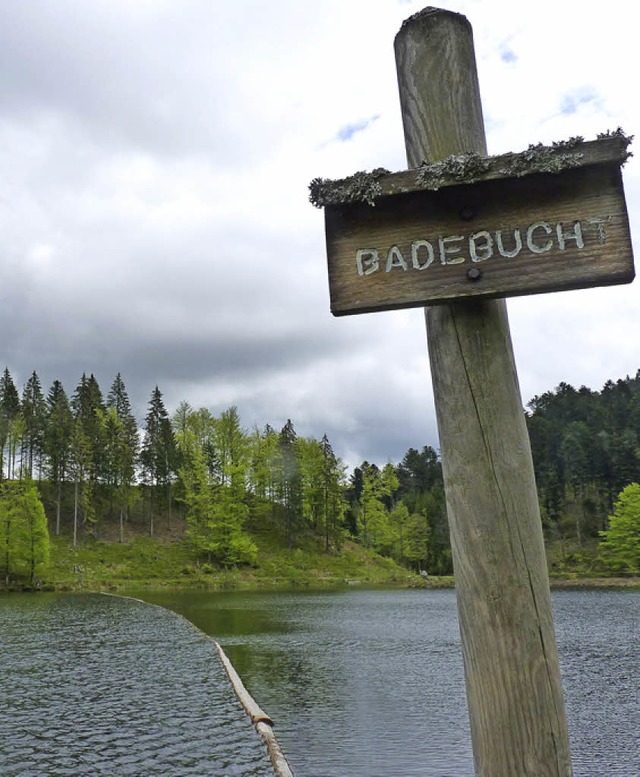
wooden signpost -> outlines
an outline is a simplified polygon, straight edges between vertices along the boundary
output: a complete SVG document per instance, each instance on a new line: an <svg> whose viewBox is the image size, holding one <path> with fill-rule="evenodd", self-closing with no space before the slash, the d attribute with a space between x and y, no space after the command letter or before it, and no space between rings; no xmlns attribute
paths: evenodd
<svg viewBox="0 0 640 777"><path fill-rule="evenodd" d="M508 158L487 159L471 26L462 15L429 7L404 23L394 42L409 172L392 176L381 170L337 182L313 181L311 200L326 207L327 243L332 311L338 315L428 304L425 314L451 539L475 769L478 777L571 777L572 771L539 510L529 441L514 362L505 301L506 296L631 281L633 264L619 168L626 155L627 138L616 132L589 144L577 139L547 149L538 146Z"/></svg>
<svg viewBox="0 0 640 777"><path fill-rule="evenodd" d="M336 182L316 182L312 193L325 207L328 264L332 313L340 315L442 303L467 297L504 297L629 282L634 278L633 258L620 167L627 157L628 138L616 133L591 142L575 139L549 147L537 146L520 153L485 159L476 154L453 156L446 161L395 174L358 174L354 178Z"/></svg>

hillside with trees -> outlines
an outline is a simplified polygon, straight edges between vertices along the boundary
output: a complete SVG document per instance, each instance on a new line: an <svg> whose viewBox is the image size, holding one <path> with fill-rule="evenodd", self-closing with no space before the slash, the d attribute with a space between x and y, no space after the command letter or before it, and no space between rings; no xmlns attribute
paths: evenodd
<svg viewBox="0 0 640 777"><path fill-rule="evenodd" d="M544 528L547 538L566 550L563 558L567 561L594 551L603 532L608 531L610 517L622 491L632 483L640 483L640 370L635 377L606 382L600 392L583 387L577 389L563 382L555 390L534 398L529 402L527 417ZM636 547L635 563L626 565L628 571L637 571L640 561L640 548Z"/></svg>
<svg viewBox="0 0 640 777"><path fill-rule="evenodd" d="M170 416L159 387L152 390L142 422L135 418L122 376L117 374L105 397L94 375L83 375L71 395L57 379L45 393L35 371L19 392L7 367L0 378L0 569L4 583L47 581L49 561L90 543L112 543L111 557L126 556L125 547L144 535L180 546L181 563L207 569L254 568L264 562L265 548L280 548L287 568L302 564L302 551L321 554L320 566L356 547L369 558L387 559L399 568L437 575L451 575L451 559L441 467L437 451L429 446L408 450L400 462L379 465L365 461L349 474L326 435L319 439L298 436L291 419L281 428L245 429L234 406L217 415L182 401ZM638 539L640 507L634 495L640 481L640 373L634 377L607 383L600 392L564 385L531 400L526 410L544 526L553 571L637 573L640 562Z"/></svg>

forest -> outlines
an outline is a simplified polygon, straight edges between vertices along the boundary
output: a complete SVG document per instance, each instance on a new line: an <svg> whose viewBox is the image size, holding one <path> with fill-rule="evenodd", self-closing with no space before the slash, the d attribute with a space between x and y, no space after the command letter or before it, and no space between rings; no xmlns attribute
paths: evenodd
<svg viewBox="0 0 640 777"><path fill-rule="evenodd" d="M326 554L339 554L347 541L405 567L435 575L451 575L452 565L439 452L429 446L408 450L400 462L380 465L366 461L349 473L325 434L320 440L297 435L291 419L281 428L245 429L234 406L215 416L205 408L194 409L184 400L170 416L159 387L152 390L143 420L135 418L122 376L117 374L105 397L94 375L83 374L71 396L57 379L46 394L35 371L19 392L7 367L0 380L0 568L6 586L17 579L45 580L52 536L63 538L74 547L95 539L125 544L140 533L152 537L171 530L199 563L225 568L256 564L261 543L277 540L288 551L311 546ZM551 572L573 570L586 574L638 573L640 557L640 370L635 377L607 382L600 392L564 384L528 402L526 413Z"/></svg>

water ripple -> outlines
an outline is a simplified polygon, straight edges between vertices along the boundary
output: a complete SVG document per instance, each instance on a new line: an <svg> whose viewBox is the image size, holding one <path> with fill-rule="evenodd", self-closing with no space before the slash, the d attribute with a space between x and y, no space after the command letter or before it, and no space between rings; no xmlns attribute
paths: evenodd
<svg viewBox="0 0 640 777"><path fill-rule="evenodd" d="M0 721L0 773L8 777L115 775L142 777L148 775L211 775L217 777L266 777L273 774L263 745L233 693L212 643L170 612L130 600L96 596L39 596L0 597L0 666L0 696L4 701Z"/></svg>

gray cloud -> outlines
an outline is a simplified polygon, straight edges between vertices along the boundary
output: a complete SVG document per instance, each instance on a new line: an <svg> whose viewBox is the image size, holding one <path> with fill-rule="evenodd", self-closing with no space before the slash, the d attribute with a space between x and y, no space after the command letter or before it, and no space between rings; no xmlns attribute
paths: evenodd
<svg viewBox="0 0 640 777"><path fill-rule="evenodd" d="M350 462L398 460L408 447L438 446L421 311L333 319L329 312L323 219L307 202L307 185L313 176L340 177L361 169L401 166L403 157L392 43L401 21L420 6L391 0L321 0L315 3L177 0L132 3L128 0L40 0L0 4L0 326L3 360L21 386L35 369L46 386L59 377L71 394L83 373L95 373L105 394L117 372L121 372L140 419L154 385L159 385L171 410L182 400L217 411L236 404L246 425L282 425L290 417L301 435L329 435L337 452ZM541 0L554 14L554 28L544 24L544 8L522 28L519 17L494 0L484 0L481 20L474 0L463 0L460 9L473 23L488 125L505 150L590 132L571 121L598 120L597 131L638 123L637 108L626 98L628 116L615 114L604 80L610 61L615 72L634 72L636 52L629 45L612 56L592 45L600 23L585 12L569 26L561 8ZM525 401L564 380L594 386L638 369L637 354L625 335L640 323L633 289L513 302L513 333ZM541 44L549 34L562 38L563 57L580 76L564 75ZM640 192L633 159L624 170L632 220ZM539 115L542 106L565 106L561 113Z"/></svg>

